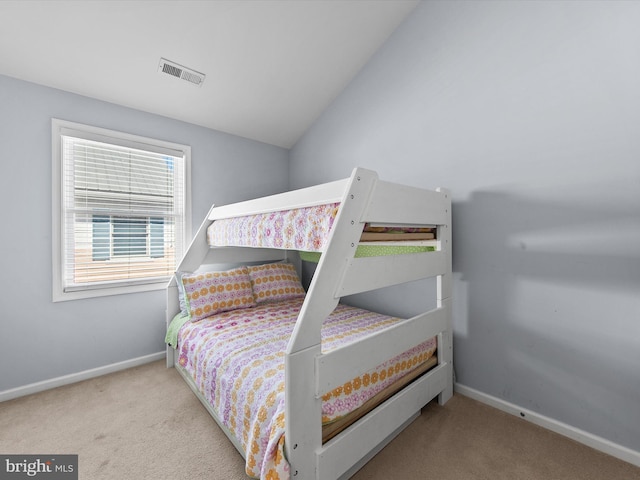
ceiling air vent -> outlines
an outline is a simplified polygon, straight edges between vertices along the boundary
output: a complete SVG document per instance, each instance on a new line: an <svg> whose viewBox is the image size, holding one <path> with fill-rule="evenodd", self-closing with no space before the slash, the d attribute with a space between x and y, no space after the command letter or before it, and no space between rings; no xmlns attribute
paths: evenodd
<svg viewBox="0 0 640 480"><path fill-rule="evenodd" d="M161 58L160 61L158 71L192 83L196 85L201 86L205 79L205 74L193 70L163 58Z"/></svg>

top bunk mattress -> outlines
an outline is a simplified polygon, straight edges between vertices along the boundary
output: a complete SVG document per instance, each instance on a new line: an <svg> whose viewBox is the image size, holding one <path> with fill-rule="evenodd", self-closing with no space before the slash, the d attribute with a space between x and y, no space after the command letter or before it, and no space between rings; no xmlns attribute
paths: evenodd
<svg viewBox="0 0 640 480"><path fill-rule="evenodd" d="M207 228L207 242L210 247L231 246L272 248L294 250L302 252L322 252L326 246L341 203L329 203L313 206L216 220ZM435 228L402 226L379 226L366 224L356 256L370 256L420 252L434 250Z"/></svg>
<svg viewBox="0 0 640 480"><path fill-rule="evenodd" d="M285 249L305 251L322 251L327 242L340 205L339 203L330 203L315 206L216 220L207 228L207 239L209 246L226 246L259 247Z"/></svg>

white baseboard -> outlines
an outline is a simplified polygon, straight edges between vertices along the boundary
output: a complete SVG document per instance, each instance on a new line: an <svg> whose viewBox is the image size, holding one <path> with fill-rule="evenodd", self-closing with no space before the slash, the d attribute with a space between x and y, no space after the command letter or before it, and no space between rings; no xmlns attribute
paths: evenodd
<svg viewBox="0 0 640 480"><path fill-rule="evenodd" d="M537 425L574 440L585 445L634 465L640 467L640 453L564 423L518 406L461 384L457 383L454 385L455 392L473 399L507 413L521 418Z"/></svg>
<svg viewBox="0 0 640 480"><path fill-rule="evenodd" d="M163 351L152 354L84 371L55 378L3 391L0 392L0 402L6 401L35 393L78 382L107 374L134 367L163 359L167 353Z"/></svg>

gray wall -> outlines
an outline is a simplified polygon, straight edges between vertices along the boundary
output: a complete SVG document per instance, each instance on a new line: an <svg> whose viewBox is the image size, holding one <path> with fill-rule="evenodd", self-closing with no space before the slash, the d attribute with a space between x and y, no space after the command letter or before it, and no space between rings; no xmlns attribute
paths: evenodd
<svg viewBox="0 0 640 480"><path fill-rule="evenodd" d="M551 2L431 1L421 3L363 70L290 152L290 175L292 188L348 176L354 165L377 170L383 179L425 187L448 186L453 192L455 369L460 383L640 452L640 141L640 2ZM397 299L385 293L364 300L381 304ZM405 295L407 311L420 300Z"/></svg>
<svg viewBox="0 0 640 480"><path fill-rule="evenodd" d="M283 191L288 187L288 154L287 150L161 117L6 77L0 76L0 140L3 172L0 176L0 197L2 225L0 252L2 271L0 278L0 323L2 331L2 343L0 367L0 391L18 387L163 351L165 327L165 293L161 291L56 303L52 303L51 202L52 194L51 117L58 118L189 145L192 149L192 213L193 231L197 229L212 203L225 203Z"/></svg>

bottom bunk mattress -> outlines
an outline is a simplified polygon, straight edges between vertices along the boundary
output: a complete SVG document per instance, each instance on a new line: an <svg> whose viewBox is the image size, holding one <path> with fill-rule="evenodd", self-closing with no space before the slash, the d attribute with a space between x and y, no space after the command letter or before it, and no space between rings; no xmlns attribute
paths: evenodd
<svg viewBox="0 0 640 480"><path fill-rule="evenodd" d="M304 299L296 298L218 314L196 322L186 322L179 330L177 343L178 363L216 415L217 419L235 439L244 451L247 475L255 478L284 479L289 478L289 466L284 457L285 409L284 359L287 345ZM435 364L436 338L434 337L395 357L322 396L323 441L329 439ZM340 304L323 324L322 333L322 353L352 342L397 323L400 319Z"/></svg>

